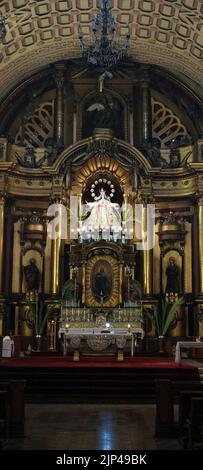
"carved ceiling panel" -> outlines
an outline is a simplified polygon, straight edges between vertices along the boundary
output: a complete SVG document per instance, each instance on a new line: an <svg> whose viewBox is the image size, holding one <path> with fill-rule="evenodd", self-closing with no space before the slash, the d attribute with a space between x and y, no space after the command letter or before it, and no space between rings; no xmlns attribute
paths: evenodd
<svg viewBox="0 0 203 470"><path fill-rule="evenodd" d="M7 92L21 79L47 64L58 60L71 58L80 56L80 50L78 38L78 21L81 22L82 29L87 39L90 35L92 16L96 13L98 4L97 0L1 0L0 5L1 9L6 16L7 34L4 42L0 46L0 96ZM198 82L203 84L202 64L203 54L203 0L112 0L115 15L117 18L119 33L124 37L126 33L126 24L130 23L131 35L131 56L139 61L159 64L183 73L189 76Z"/></svg>

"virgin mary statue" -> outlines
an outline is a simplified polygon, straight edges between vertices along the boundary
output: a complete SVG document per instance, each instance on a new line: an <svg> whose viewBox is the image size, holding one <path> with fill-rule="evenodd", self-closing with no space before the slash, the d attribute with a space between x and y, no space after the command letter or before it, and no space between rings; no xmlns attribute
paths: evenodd
<svg viewBox="0 0 203 470"><path fill-rule="evenodd" d="M95 198L95 202L87 202L83 207L83 217L87 216L82 224L82 231L88 231L92 229L105 230L112 228L113 231L119 232L121 225L121 213L119 204L111 202L109 197L106 194L105 189L101 188L99 196Z"/></svg>

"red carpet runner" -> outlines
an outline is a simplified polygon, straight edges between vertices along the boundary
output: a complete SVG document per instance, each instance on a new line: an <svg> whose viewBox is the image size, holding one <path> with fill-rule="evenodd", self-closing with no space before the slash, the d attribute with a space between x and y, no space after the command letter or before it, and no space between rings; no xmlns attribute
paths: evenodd
<svg viewBox="0 0 203 470"><path fill-rule="evenodd" d="M73 362L72 357L50 356L41 356L37 357L22 358L2 359L0 361L0 366L7 367L36 367L41 368L46 367L73 367L112 368L133 368L137 369L143 368L164 369L196 369L189 364L176 365L173 358L156 358L158 357L151 358L146 357L127 358L122 362L118 362L115 358L109 357L81 357L80 362Z"/></svg>

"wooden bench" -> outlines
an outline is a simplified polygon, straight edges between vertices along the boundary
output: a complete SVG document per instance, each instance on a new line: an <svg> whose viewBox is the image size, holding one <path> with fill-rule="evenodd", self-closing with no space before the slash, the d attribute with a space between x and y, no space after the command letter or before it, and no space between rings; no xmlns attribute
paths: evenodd
<svg viewBox="0 0 203 470"><path fill-rule="evenodd" d="M1 440L8 439L9 434L10 420L9 406L8 393L6 390L0 390L0 438Z"/></svg>
<svg viewBox="0 0 203 470"><path fill-rule="evenodd" d="M10 419L9 420L9 437L20 437L24 436L25 406L25 388L26 380L11 380L8 382L0 382L0 390L7 393Z"/></svg>
<svg viewBox="0 0 203 470"><path fill-rule="evenodd" d="M166 380L162 379L156 381L156 415L155 432L155 436L169 437L172 435L174 436L175 429L174 428L174 417L173 394L173 386L171 380Z"/></svg>
<svg viewBox="0 0 203 470"><path fill-rule="evenodd" d="M193 395L199 397L203 396L203 385L199 382L173 382L170 380L166 380L162 379L156 381L156 414L155 431L155 435L161 437L171 437L169 436L177 437L184 433L183 427L186 419L188 418L188 414L190 409L190 402ZM174 420L174 406L175 402L179 404L179 421L177 424Z"/></svg>
<svg viewBox="0 0 203 470"><path fill-rule="evenodd" d="M192 449L192 450L196 448L203 450L203 397L192 397L188 422L188 442L187 449Z"/></svg>
<svg viewBox="0 0 203 470"><path fill-rule="evenodd" d="M191 403L194 397L195 398L203 398L203 390L186 390L188 391L183 391L180 393L179 410L179 437L182 444L184 448L187 448L188 443L189 421L191 410Z"/></svg>

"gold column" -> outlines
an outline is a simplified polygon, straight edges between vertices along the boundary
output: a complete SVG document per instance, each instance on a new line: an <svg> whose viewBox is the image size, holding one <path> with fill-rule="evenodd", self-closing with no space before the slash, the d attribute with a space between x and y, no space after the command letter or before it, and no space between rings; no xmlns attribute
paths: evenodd
<svg viewBox="0 0 203 470"><path fill-rule="evenodd" d="M4 244L4 216L5 198L2 196L0 196L0 293L2 293L3 289L3 262Z"/></svg>
<svg viewBox="0 0 203 470"><path fill-rule="evenodd" d="M122 300L123 288L122 290L123 286L123 263L120 263L119 266L119 275L120 279L119 286L119 304L122 304Z"/></svg>
<svg viewBox="0 0 203 470"><path fill-rule="evenodd" d="M54 131L55 136L55 140L57 144L62 145L64 144L64 93L65 71L65 64L63 63L59 63L55 65L55 75L56 91L55 110L54 117L54 121L55 133Z"/></svg>
<svg viewBox="0 0 203 470"><path fill-rule="evenodd" d="M61 222L62 220L61 207L59 204L59 211L58 215L59 219L58 233L58 237L57 238L52 240L51 247L51 293L55 295L59 293L60 287L60 272L61 246L62 242L61 237L62 236L61 231Z"/></svg>
<svg viewBox="0 0 203 470"><path fill-rule="evenodd" d="M200 279L199 288L199 293L202 294L203 294L203 199L202 197L199 201L198 208L198 221L199 241L199 281Z"/></svg>
<svg viewBox="0 0 203 470"><path fill-rule="evenodd" d="M146 295L152 295L153 291L153 249L148 249L143 251L143 294ZM143 206L142 220L143 228L142 227L143 236L144 238L144 233L146 233L147 229L147 206ZM143 242L145 241L143 238Z"/></svg>
<svg viewBox="0 0 203 470"><path fill-rule="evenodd" d="M86 264L84 263L82 267L82 283L83 287L82 292L82 304L85 305L86 301L86 283L85 274L86 268Z"/></svg>
<svg viewBox="0 0 203 470"><path fill-rule="evenodd" d="M3 336L3 327L5 312L5 305L3 297L3 276L4 246L4 213L5 203L5 199L1 194L0 199L0 301L2 297L2 302L0 302L0 336Z"/></svg>
<svg viewBox="0 0 203 470"><path fill-rule="evenodd" d="M60 260L61 244L61 240L62 239L58 238L56 240L52 240L52 246L51 251L52 249L51 262L51 293L53 294L57 294L59 293L60 285Z"/></svg>

